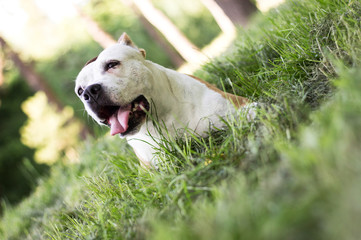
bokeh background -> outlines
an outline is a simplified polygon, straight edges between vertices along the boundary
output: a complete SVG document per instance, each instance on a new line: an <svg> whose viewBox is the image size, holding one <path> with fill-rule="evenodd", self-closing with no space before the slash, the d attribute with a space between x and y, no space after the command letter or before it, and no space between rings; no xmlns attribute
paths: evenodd
<svg viewBox="0 0 361 240"><path fill-rule="evenodd" d="M254 13L267 10L283 1L221 0L103 0L0 0L0 200L11 205L15 204L30 193L41 177L48 174L52 164L71 164L78 161L77 148L84 139L105 134L107 129L95 127L93 122L86 114L81 103L73 92L75 78L86 61L98 55L103 48L114 43L123 32L127 32L139 47L146 49L148 59L164 66L191 73L209 59L225 51L234 38L238 27L246 28Z"/></svg>

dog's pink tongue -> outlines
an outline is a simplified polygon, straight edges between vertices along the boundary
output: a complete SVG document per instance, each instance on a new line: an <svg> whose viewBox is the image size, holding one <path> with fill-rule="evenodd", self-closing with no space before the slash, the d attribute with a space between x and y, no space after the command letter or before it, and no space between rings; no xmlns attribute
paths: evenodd
<svg viewBox="0 0 361 240"><path fill-rule="evenodd" d="M129 119L130 111L131 106L128 107L124 109L120 108L117 113L113 114L109 119L110 128L111 128L110 132L112 136L120 133L124 133L128 128L128 123Z"/></svg>

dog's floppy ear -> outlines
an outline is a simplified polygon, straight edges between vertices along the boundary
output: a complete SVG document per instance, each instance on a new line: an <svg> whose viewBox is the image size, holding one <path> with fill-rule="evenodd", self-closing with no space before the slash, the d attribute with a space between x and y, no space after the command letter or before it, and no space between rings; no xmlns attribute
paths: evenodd
<svg viewBox="0 0 361 240"><path fill-rule="evenodd" d="M86 65L85 63L84 67L93 62L96 61L97 57L95 57L86 62Z"/></svg>
<svg viewBox="0 0 361 240"><path fill-rule="evenodd" d="M127 34L127 33L124 32L120 37L119 36L118 43L121 44L126 45L134 48L140 51L140 52L143 56L145 59L146 55L146 51L143 49L138 49L137 47L130 38Z"/></svg>

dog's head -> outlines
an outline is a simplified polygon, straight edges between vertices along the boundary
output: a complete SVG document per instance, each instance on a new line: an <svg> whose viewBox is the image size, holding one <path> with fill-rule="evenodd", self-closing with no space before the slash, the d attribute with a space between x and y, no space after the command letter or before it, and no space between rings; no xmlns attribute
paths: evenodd
<svg viewBox="0 0 361 240"><path fill-rule="evenodd" d="M123 33L116 44L106 49L100 53L98 57L88 61L77 77L75 91L83 103L88 114L100 124L110 126L112 135L119 134L122 136L127 136L138 132L141 126L146 121L146 114L150 109L149 96L152 86L152 75L149 69L145 65L145 51L136 47L126 33Z"/></svg>

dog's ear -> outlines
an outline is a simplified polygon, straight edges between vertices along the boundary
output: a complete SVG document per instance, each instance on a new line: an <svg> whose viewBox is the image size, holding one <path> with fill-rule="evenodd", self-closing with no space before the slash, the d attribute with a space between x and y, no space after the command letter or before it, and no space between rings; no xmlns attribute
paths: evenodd
<svg viewBox="0 0 361 240"><path fill-rule="evenodd" d="M142 54L145 59L146 57L146 51L144 49L140 48L139 50L141 54Z"/></svg>
<svg viewBox="0 0 361 240"><path fill-rule="evenodd" d="M85 63L84 67L93 62L96 61L97 57L95 57L86 62L86 65Z"/></svg>
<svg viewBox="0 0 361 240"><path fill-rule="evenodd" d="M124 32L119 38L118 41L119 44L121 44L133 47L137 48L136 47L133 42L127 34L127 33Z"/></svg>
<svg viewBox="0 0 361 240"><path fill-rule="evenodd" d="M121 44L126 45L134 48L140 51L140 52L143 56L145 59L146 55L146 51L143 49L138 49L137 47L130 38L127 34L127 33L124 32L120 37L119 36L118 43Z"/></svg>

